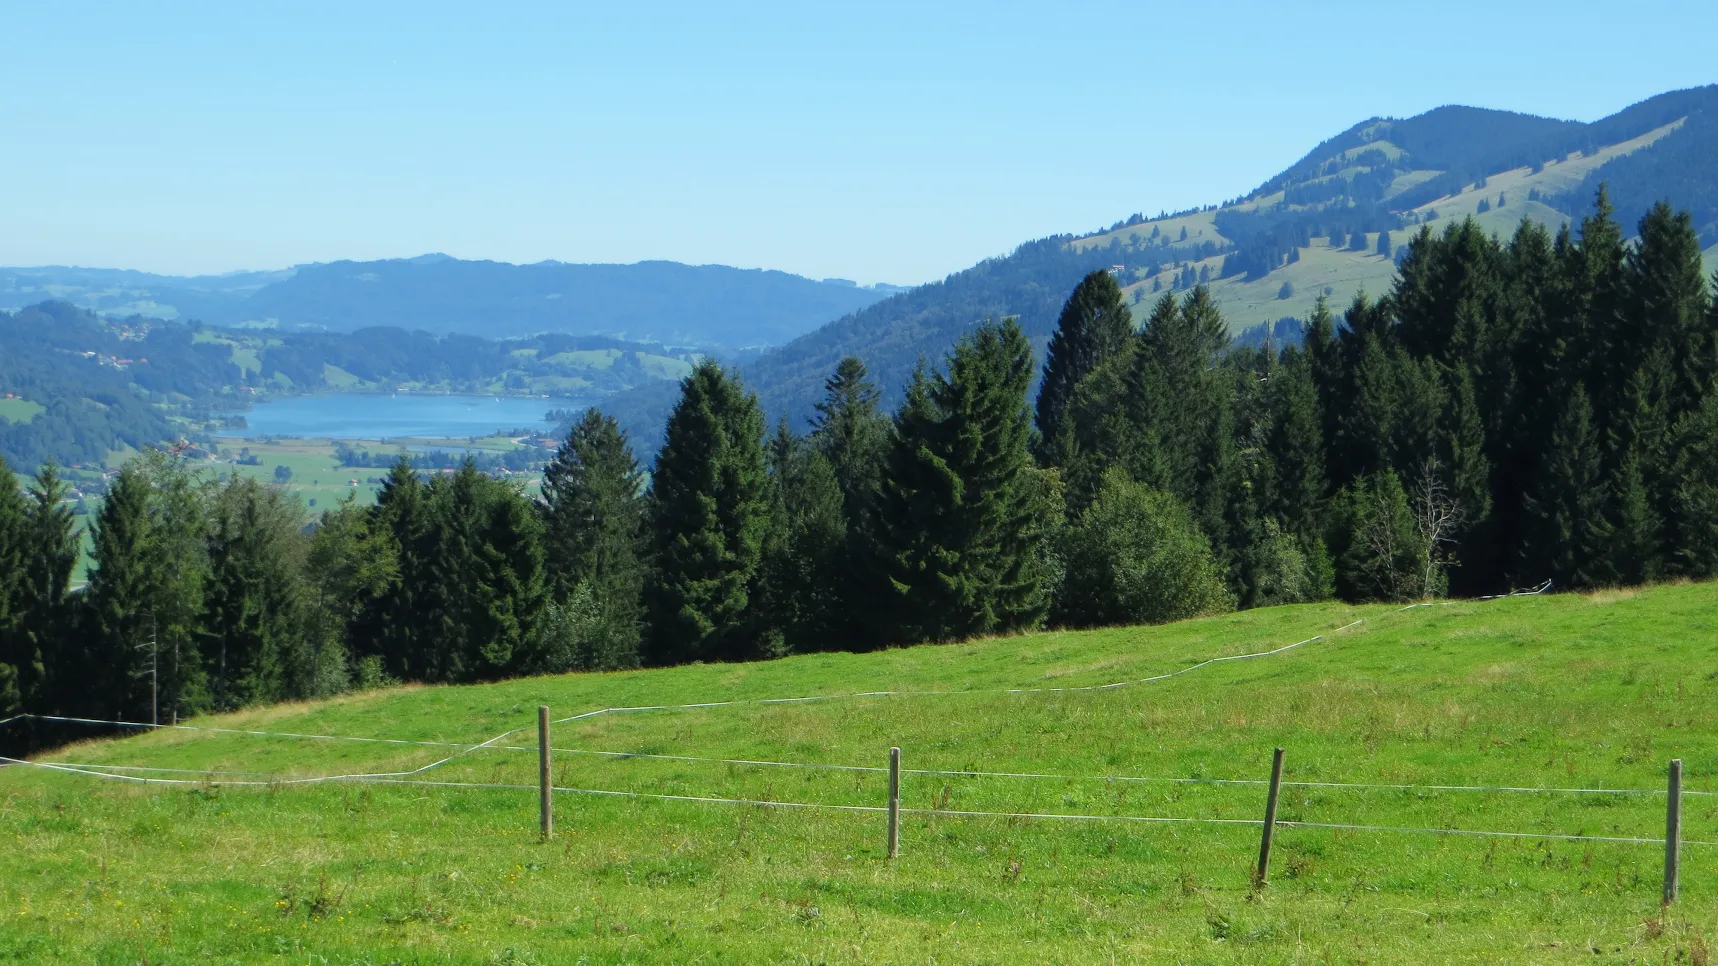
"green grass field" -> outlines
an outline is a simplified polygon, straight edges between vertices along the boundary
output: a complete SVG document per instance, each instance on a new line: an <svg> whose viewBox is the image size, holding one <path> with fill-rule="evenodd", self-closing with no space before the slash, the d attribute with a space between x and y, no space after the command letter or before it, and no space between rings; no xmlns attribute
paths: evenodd
<svg viewBox="0 0 1718 966"><path fill-rule="evenodd" d="M1301 827L1280 828L1271 885L1250 890L1264 788L1209 779L1265 779L1272 746L1286 747L1288 782L1662 790L1667 759L1682 757L1692 792L1718 792L1718 584L1413 608L1324 605L1268 609L1162 627L1045 634L861 655L809 655L771 662L384 691L197 722L199 726L471 744L522 728L493 745L403 780L530 786L535 781L534 707L545 702L561 717L609 707L892 690L959 692L599 715L556 727L555 783L562 788L875 807L886 795L881 773L575 753L595 751L882 767L889 745L903 747L906 768L1066 776L904 775L902 856L886 860L881 814L559 793L555 840L538 842L534 790L421 784L222 785L213 771L298 776L410 771L450 755L456 748L180 731L88 743L45 756L54 760L189 770L129 774L190 780L190 786L138 785L15 767L0 771L0 961L158 963L1039 963L1701 963L1718 937L1718 847L1685 846L1682 901L1660 913L1661 845L1555 839L1554 835L1660 837L1664 796L1286 785L1280 818L1293 822L1521 832L1519 839ZM1273 656L1206 666L1166 680L1101 691L1001 693L999 689L1079 686L1150 677L1217 656L1265 651L1318 634L1324 638ZM1244 820L1241 825L959 816L956 811ZM1718 797L1687 796L1685 838L1718 842Z"/></svg>
<svg viewBox="0 0 1718 966"><path fill-rule="evenodd" d="M285 465L293 472L283 489L297 496L313 516L355 494L359 505L373 504L381 483L376 482L387 476L388 467L340 467L334 453L334 440L315 438L290 438L258 440L230 437L217 440L222 449L238 453L242 447L261 460L261 465L208 464L209 471L221 474L234 472L272 484L276 482L275 467ZM502 452L518 446L510 437L486 437L474 441L441 439L401 440L347 440L350 445L389 458L403 446L446 446L477 452ZM540 484L540 473L524 473L514 476L531 490Z"/></svg>
<svg viewBox="0 0 1718 966"><path fill-rule="evenodd" d="M15 423L27 423L33 421L35 417L46 409L41 404L20 398L0 399L0 419Z"/></svg>

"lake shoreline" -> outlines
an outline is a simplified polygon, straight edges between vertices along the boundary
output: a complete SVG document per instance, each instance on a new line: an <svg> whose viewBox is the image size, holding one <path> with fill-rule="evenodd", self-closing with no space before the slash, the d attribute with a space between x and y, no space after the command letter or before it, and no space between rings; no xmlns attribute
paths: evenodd
<svg viewBox="0 0 1718 966"><path fill-rule="evenodd" d="M210 435L234 439L294 438L344 440L472 440L499 435L548 435L555 427L547 415L554 410L579 410L600 401L589 397L425 392L408 390L384 392L330 392L308 393L258 401L246 414L245 426L226 428Z"/></svg>

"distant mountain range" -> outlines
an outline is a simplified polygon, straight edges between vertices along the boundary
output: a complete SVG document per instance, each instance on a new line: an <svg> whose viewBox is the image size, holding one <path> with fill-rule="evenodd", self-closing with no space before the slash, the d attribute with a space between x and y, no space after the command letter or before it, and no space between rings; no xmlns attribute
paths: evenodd
<svg viewBox="0 0 1718 966"><path fill-rule="evenodd" d="M1597 122L1585 123L1468 107L1442 107L1408 119L1371 118L1323 142L1289 168L1233 201L1173 214L1135 214L1097 231L1043 238L931 284L909 289L805 278L778 272L651 261L631 265L511 264L428 255L410 259L306 265L286 270L184 278L117 270L61 268L0 269L0 310L59 300L114 320L142 317L201 321L226 330L183 334L203 360L222 369L195 383L281 391L404 384L601 393L617 390L603 405L622 419L645 456L654 450L677 391L673 377L700 352L736 361L772 419L784 414L800 429L842 355L864 358L893 407L920 359L936 364L958 337L984 319L1014 315L1042 351L1064 298L1085 273L1113 270L1136 305L1207 283L1242 341L1293 336L1320 294L1341 310L1357 291L1387 292L1400 254L1414 233L1472 216L1488 230L1507 235L1524 217L1558 228L1587 213L1602 182L1627 229L1660 198L1691 212L1712 264L1718 242L1718 85L1658 95ZM52 400L19 382L18 399L0 400L0 418L27 419ZM70 325L71 314L56 309L13 317L13 342L39 325ZM469 338L508 339L547 334L621 342L478 345ZM37 377L21 370L13 375L68 386L56 369ZM102 327L84 318L77 337L89 342ZM383 361L410 342L409 364ZM164 371L193 370L190 353Z"/></svg>
<svg viewBox="0 0 1718 966"><path fill-rule="evenodd" d="M194 320L217 326L341 332L384 326L442 334L511 338L550 333L613 338L701 348L741 348L780 344L905 289L886 285L863 287L841 279L814 280L782 272L656 261L624 265L545 262L529 265L463 260L437 254L406 259L302 265L291 269L192 277L165 276L127 270L70 268L0 268L0 309L17 309L53 298L114 318L136 315L171 320Z"/></svg>
<svg viewBox="0 0 1718 966"><path fill-rule="evenodd" d="M1658 95L1597 122L1586 123L1469 107L1442 107L1408 119L1371 118L1321 143L1293 166L1236 200L1176 214L1134 215L1096 232L1040 239L935 283L871 304L760 356L740 368L772 418L782 413L802 429L829 373L844 354L864 358L893 406L921 358L936 364L961 334L987 318L1015 315L1042 352L1065 295L1086 272L1102 267L1115 272L1136 305L1148 306L1161 293L1208 284L1238 337L1257 340L1269 332L1292 336L1321 294L1340 311L1357 292L1387 293L1399 254L1415 232L1472 216L1488 230L1508 235L1524 217L1558 228L1590 211L1599 184L1605 183L1627 232L1660 199L1691 212L1713 269L1718 241L1718 85ZM607 402L648 452L656 446L675 388L659 383L636 386Z"/></svg>

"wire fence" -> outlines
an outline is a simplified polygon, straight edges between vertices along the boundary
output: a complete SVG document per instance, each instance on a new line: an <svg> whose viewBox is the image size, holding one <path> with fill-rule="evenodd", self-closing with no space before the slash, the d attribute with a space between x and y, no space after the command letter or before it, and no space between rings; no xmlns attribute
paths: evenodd
<svg viewBox="0 0 1718 966"><path fill-rule="evenodd" d="M1666 902L1673 898L1674 856L1680 846L1718 847L1718 842L1681 838L1676 816L1682 797L1718 797L1718 792L1681 789L1679 767L1668 789L1315 781L1290 781L1258 779L987 771L973 769L900 768L898 751L888 768L844 763L792 761L552 747L544 729L542 747L502 743L530 728L514 728L477 743L366 736L269 731L184 724L151 724L80 717L24 714L0 720L0 728L27 719L104 728L170 731L288 740L370 743L450 752L426 764L408 769L308 776L259 772L0 758L7 765L139 785L279 788L344 783L520 792L867 815L888 814L892 829L898 816L1044 822L1250 827L1262 829L1265 843L1258 874L1262 884L1272 830L1279 827L1354 832L1667 846ZM1506 795L1668 797L1671 818L1665 837L1326 822L1275 818L1274 803L1280 788ZM655 761L736 768L786 769L890 776L891 798L886 804L856 804L554 785L548 781L548 759L542 761L543 780L537 784L433 779L425 775L483 751L543 753L622 761ZM898 800L900 775L983 780L1268 787L1273 807L1263 819L1177 815L1152 815L902 806ZM1100 692L1165 681L1220 664L1277 657L1327 638L1322 634L1273 649L1205 659L1178 670L1143 678L1081 686L947 690L887 690L675 704L608 707L553 720L552 725L583 721L607 715L780 705L871 698L942 697ZM1547 585L1480 601L1545 593ZM1338 634L1366 623L1363 618L1326 633ZM1406 605L1392 615L1437 604ZM546 830L549 797L544 794Z"/></svg>
<svg viewBox="0 0 1718 966"><path fill-rule="evenodd" d="M204 787L208 786L276 788L315 783L350 782L364 784L511 791L539 791L538 784L417 779L381 774L332 775L307 778L263 773L3 759L9 762L46 770L140 784ZM981 810L969 809L897 807L897 814L949 818L978 818L1019 820L1239 826L1260 827L1260 819ZM1276 819L1276 827L1566 841L1664 845L1667 839L1649 837L1359 824ZM888 805L861 805L754 798L691 795L550 785L555 794L871 814L889 813ZM1587 793L1591 790L1467 786L1443 786L1464 791ZM1665 796L1666 789L1605 789L1600 792ZM1337 787L1385 789L1427 787L1342 783ZM1683 846L1718 846L1718 841L1678 839ZM1268 781L1229 780L1227 784L1270 785ZM1280 787L1330 784L1284 781ZM152 777L159 774L195 775L189 778ZM888 768L858 768L854 770L888 772ZM916 770L920 774L951 774L932 770ZM1177 779L1139 778L1143 781L1181 781ZM134 775L129 772L147 772L151 775Z"/></svg>

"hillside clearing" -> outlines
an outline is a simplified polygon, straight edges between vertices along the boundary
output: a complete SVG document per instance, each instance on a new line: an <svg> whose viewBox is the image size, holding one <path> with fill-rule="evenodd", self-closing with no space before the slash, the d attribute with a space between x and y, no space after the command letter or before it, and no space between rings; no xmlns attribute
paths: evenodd
<svg viewBox="0 0 1718 966"><path fill-rule="evenodd" d="M1660 790L1667 759L1684 758L1691 792L1718 791L1718 742L1708 710L1718 689L1718 585L1413 607L1319 605L1266 609L1162 627L1055 633L862 655L814 654L777 661L377 692L198 721L197 726L473 744L530 724L540 702L562 717L612 707L890 690L970 692L604 714L557 726L555 780L562 788L863 806L883 803L879 773L739 764L741 760L882 767L889 744L904 748L907 768L1071 776L1066 778L907 774L903 805L924 809L1246 820L1232 826L906 815L901 859L883 860L881 815L561 793L555 842L536 843L534 791L418 785L221 786L212 771L301 776L420 769L454 749L180 730L56 751L52 760L186 770L191 787L149 786L7 768L0 830L13 844L0 861L0 955L22 961L167 962L320 955L332 962L762 962L995 961L1028 950L1033 961L1655 962L1703 948L1718 901L1718 847L1685 847L1682 902L1659 919L1659 845L1551 839L1552 834L1653 838L1662 834L1664 796L1289 786L1280 816L1287 821L1524 832L1525 839L1282 828L1272 886L1249 895L1262 788L1184 780L1265 778L1272 745L1288 748L1288 781ZM530 786L535 736L525 729L413 779ZM1324 638L1273 656L1213 665L1163 681L1101 691L1006 694L997 689L1083 686L1150 677L1218 656L1270 650L1318 634ZM1718 842L1718 809L1696 796L1685 807L1685 838ZM574 750L689 756L728 762L574 754Z"/></svg>
<svg viewBox="0 0 1718 966"><path fill-rule="evenodd" d="M45 411L45 407L38 403L21 398L0 398L0 420L4 420L14 423L27 423L33 421L37 415Z"/></svg>

